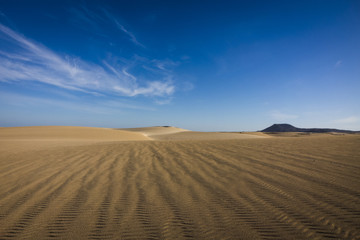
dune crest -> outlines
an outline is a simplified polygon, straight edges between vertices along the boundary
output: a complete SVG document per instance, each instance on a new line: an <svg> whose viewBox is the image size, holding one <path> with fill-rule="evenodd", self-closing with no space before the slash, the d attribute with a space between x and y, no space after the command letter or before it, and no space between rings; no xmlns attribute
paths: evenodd
<svg viewBox="0 0 360 240"><path fill-rule="evenodd" d="M115 141L148 140L150 139L143 136L143 135L135 132L123 131L116 131L112 129L108 128L82 127L66 126L36 126L32 127L18 127L0 128L0 139L13 140L33 140L37 139L60 140L86 140L109 141Z"/></svg>
<svg viewBox="0 0 360 240"><path fill-rule="evenodd" d="M107 128L84 127L62 126L35 126L31 127L8 127L0 128L0 150L15 151L20 151L40 149L45 149L50 147L69 146L75 146L91 144L103 142L120 141L147 141L152 139L140 133L128 131L118 130Z"/></svg>

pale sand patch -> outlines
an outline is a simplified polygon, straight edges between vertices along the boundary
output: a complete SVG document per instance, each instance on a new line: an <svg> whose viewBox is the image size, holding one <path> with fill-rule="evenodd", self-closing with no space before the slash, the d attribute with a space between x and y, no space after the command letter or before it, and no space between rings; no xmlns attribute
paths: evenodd
<svg viewBox="0 0 360 240"><path fill-rule="evenodd" d="M152 137L153 136L160 135L171 134L181 132L185 132L190 131L185 129L169 126L160 126L158 127L152 127L134 128L123 128L118 130L123 130L128 131L141 133L145 135L146 136Z"/></svg>
<svg viewBox="0 0 360 240"><path fill-rule="evenodd" d="M360 239L360 233L360 160L360 135L334 136L330 135L213 140L149 141L108 141L109 135L103 136L101 141L80 145L73 145L74 140L66 133L57 131L61 140L54 139L54 132L49 135L43 133L44 141L36 130L33 134L23 136L25 142L30 142L34 139L44 142L45 146L31 148L19 152L15 145L9 148L0 147L0 239ZM0 144L21 141L21 133L8 133L9 142L4 134ZM79 133L75 136L92 141L94 133ZM125 131L113 139L123 139ZM52 147L47 147L46 142L52 142ZM135 139L145 140L141 138L130 135Z"/></svg>
<svg viewBox="0 0 360 240"><path fill-rule="evenodd" d="M258 133L250 133L228 132L198 132L169 126L163 127L156 127L134 128L125 128L121 130L123 130L141 133L149 137L154 140L164 140L168 141L179 140L213 140L240 139L257 138L266 137L270 137L269 135Z"/></svg>

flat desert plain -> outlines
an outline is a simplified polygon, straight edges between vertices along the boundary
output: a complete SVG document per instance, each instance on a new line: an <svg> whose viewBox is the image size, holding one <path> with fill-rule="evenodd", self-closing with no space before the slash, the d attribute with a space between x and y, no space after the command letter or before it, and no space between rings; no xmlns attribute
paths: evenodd
<svg viewBox="0 0 360 240"><path fill-rule="evenodd" d="M276 134L270 135L259 133L208 133L194 132L172 127L158 127L135 129L113 129L74 127L18 127L14 128L0 128L0 239L360 239L360 134L339 135L331 134Z"/></svg>

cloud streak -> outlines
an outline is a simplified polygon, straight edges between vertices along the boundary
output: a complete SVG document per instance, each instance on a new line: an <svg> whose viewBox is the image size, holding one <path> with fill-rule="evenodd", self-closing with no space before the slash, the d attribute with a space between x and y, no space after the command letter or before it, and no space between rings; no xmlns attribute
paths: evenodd
<svg viewBox="0 0 360 240"><path fill-rule="evenodd" d="M341 66L343 62L342 60L338 60L335 64L334 67L337 68Z"/></svg>
<svg viewBox="0 0 360 240"><path fill-rule="evenodd" d="M122 24L119 21L116 17L104 8L101 9L103 13L97 13L92 11L85 6L81 6L80 10L75 8L70 9L71 12L76 18L77 25L83 25L78 23L85 23L92 28L95 29L97 34L103 36L107 35L103 33L100 34L102 27L99 25L103 24L108 25L114 25L112 26L117 28L116 29L120 30L121 33L126 35L131 42L140 47L145 48L143 44L139 42L135 35L130 31Z"/></svg>
<svg viewBox="0 0 360 240"><path fill-rule="evenodd" d="M360 122L360 118L353 116L351 116L349 117L335 120L334 123L346 124L350 124Z"/></svg>
<svg viewBox="0 0 360 240"><path fill-rule="evenodd" d="M122 25L115 19L113 19L113 20L118 28L127 35L128 35L128 36L133 43L144 48L145 48L145 46L139 42L136 38L133 33L130 32Z"/></svg>
<svg viewBox="0 0 360 240"><path fill-rule="evenodd" d="M134 34L126 29L123 25L119 23L118 19L111 14L105 9L102 9L104 13L109 20L114 23L119 30L127 35L131 41L132 42L136 45L144 48L146 47L138 41Z"/></svg>
<svg viewBox="0 0 360 240"><path fill-rule="evenodd" d="M87 102L81 101L81 99L73 96L59 99L57 98L49 98L45 97L33 96L26 95L8 92L0 91L0 101L6 103L6 105L13 106L22 107L26 108L34 106L41 107L47 106L48 107L60 107L66 109L70 109L74 110L90 112L95 113L101 113L112 114L118 111L122 111L125 109L137 109L147 111L154 111L154 109L150 107L135 105L137 104L126 102L119 102L119 101L103 99L99 101L93 102Z"/></svg>
<svg viewBox="0 0 360 240"><path fill-rule="evenodd" d="M35 81L59 87L60 88L89 93L96 95L104 95L111 94L131 97L140 95L147 96L168 97L174 93L175 88L168 76L168 72L164 72L157 75L158 80L148 80L144 79L140 82L137 77L130 73L126 67L120 68L103 61L103 65L96 64L84 61L78 58L63 56L52 51L46 47L29 39L24 36L1 24L0 25L0 36L3 35L3 41L12 47L0 49L0 81L5 81L9 82L16 81Z"/></svg>

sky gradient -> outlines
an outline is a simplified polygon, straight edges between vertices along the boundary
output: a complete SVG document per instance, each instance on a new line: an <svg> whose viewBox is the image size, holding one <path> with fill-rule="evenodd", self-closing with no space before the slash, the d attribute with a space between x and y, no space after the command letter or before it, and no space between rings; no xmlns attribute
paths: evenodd
<svg viewBox="0 0 360 240"><path fill-rule="evenodd" d="M303 1L63 1L15 1L0 0L0 126L66 125L104 127L130 127L170 125L197 131L255 131L263 129L274 123L289 123L299 127L321 127L360 130L360 2L343 0Z"/></svg>

